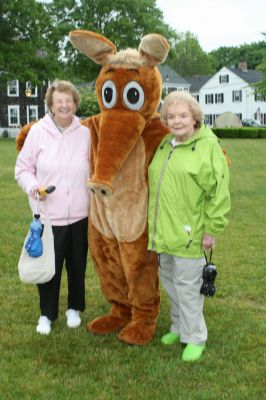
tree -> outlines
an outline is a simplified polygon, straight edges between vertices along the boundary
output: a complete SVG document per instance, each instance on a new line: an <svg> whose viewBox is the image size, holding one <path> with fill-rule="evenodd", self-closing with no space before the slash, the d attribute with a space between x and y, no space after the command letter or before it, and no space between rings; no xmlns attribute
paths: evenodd
<svg viewBox="0 0 266 400"><path fill-rule="evenodd" d="M23 81L30 81L35 84L50 78L58 69L57 55L56 48L50 48L51 22L49 15L45 10L42 4L38 3L34 0L6 0L0 2L0 35L1 39L0 46L0 83L6 83L7 80L16 79Z"/></svg>
<svg viewBox="0 0 266 400"><path fill-rule="evenodd" d="M263 79L255 85L255 86L257 90L262 96L266 98L266 56L265 56L262 62L257 68L258 70L262 72L263 76ZM266 40L266 33L263 32L262 34L265 38Z"/></svg>
<svg viewBox="0 0 266 400"><path fill-rule="evenodd" d="M171 65L181 76L186 77L192 76L196 74L204 75L212 73L213 69L210 61L207 54L203 51L199 43L197 37L193 33L189 32L185 32L180 34L176 36L176 40L174 44L173 59L171 62Z"/></svg>
<svg viewBox="0 0 266 400"><path fill-rule="evenodd" d="M237 47L221 47L209 53L211 59L214 67L217 71L224 66L229 66L237 67L240 60L246 60L249 69L255 69L263 60L265 56L266 52L266 41L261 41L256 43L248 44L241 45Z"/></svg>
<svg viewBox="0 0 266 400"><path fill-rule="evenodd" d="M257 92L259 92L262 96L266 98L266 58L263 63L259 65L257 69L262 72L263 76L263 79L261 81L254 85L255 89L256 87Z"/></svg>
<svg viewBox="0 0 266 400"><path fill-rule="evenodd" d="M58 40L61 40L61 46L64 50L62 59L65 59L64 69L66 74L76 81L90 81L94 79L98 73L99 69L94 63L74 49L67 39L69 31L76 29L82 29L94 31L103 35L115 43L118 49L129 47L138 48L141 37L148 33L154 32L161 33L169 39L174 35L173 31L163 22L163 17L162 13L156 6L156 0L82 0L78 2L72 0L54 0L45 6L46 9L53 18L53 21L56 27L56 33Z"/></svg>

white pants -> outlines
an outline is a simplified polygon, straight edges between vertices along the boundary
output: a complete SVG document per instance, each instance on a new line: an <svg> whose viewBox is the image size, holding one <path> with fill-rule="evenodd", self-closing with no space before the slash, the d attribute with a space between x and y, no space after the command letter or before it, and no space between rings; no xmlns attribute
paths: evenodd
<svg viewBox="0 0 266 400"><path fill-rule="evenodd" d="M200 344L204 344L207 340L207 329L203 314L204 296L200 294L200 290L202 283L202 274L205 263L205 258L195 259L189 259L177 257L166 254L160 254L160 279L171 301L171 326L170 331L180 336L181 343Z"/></svg>

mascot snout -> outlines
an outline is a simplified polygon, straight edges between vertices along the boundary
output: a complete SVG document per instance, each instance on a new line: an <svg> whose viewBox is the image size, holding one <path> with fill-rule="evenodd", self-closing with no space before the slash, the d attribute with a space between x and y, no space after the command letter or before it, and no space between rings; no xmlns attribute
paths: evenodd
<svg viewBox="0 0 266 400"><path fill-rule="evenodd" d="M113 194L113 183L119 172L141 135L145 127L145 119L141 114L133 111L123 111L123 112L115 110L105 110L102 114L99 126L97 141L95 145L95 153L96 157L95 168L93 172L92 178L88 181L88 185L92 192L92 193L103 196L107 196Z"/></svg>

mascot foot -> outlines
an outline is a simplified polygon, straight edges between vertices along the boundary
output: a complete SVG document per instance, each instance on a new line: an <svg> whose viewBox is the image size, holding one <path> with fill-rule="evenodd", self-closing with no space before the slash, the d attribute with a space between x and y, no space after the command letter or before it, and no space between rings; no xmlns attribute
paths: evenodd
<svg viewBox="0 0 266 400"><path fill-rule="evenodd" d="M132 321L118 334L118 339L128 344L137 345L144 345L149 343L152 339L155 333L156 327L156 323L149 323L141 321Z"/></svg>
<svg viewBox="0 0 266 400"><path fill-rule="evenodd" d="M97 318L87 324L87 330L92 333L103 335L118 331L124 327L129 323L129 319L127 319L110 315L106 316L105 316Z"/></svg>

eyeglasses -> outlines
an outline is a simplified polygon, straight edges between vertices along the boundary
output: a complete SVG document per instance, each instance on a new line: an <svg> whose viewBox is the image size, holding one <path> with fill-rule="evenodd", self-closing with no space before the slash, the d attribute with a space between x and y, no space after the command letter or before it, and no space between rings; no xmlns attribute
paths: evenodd
<svg viewBox="0 0 266 400"><path fill-rule="evenodd" d="M53 101L53 104L58 105L63 105L65 104L70 105L74 104L74 100L72 99L57 99Z"/></svg>

